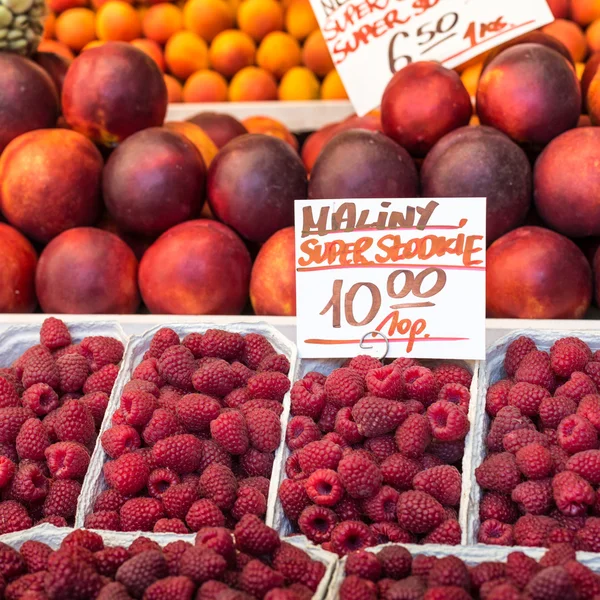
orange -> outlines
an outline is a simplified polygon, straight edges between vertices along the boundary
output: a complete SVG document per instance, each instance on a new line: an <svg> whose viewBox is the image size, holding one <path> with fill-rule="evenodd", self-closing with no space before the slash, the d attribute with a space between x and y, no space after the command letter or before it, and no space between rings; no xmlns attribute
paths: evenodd
<svg viewBox="0 0 600 600"><path fill-rule="evenodd" d="M319 28L310 34L304 44L302 51L302 58L303 64L318 76L323 77L335 68L326 43Z"/></svg>
<svg viewBox="0 0 600 600"><path fill-rule="evenodd" d="M157 65L161 71L165 71L165 62L161 47L154 41L147 39L136 39L131 42L131 44L149 56Z"/></svg>
<svg viewBox="0 0 600 600"><path fill-rule="evenodd" d="M543 32L554 37L563 43L568 49L574 61L577 62L581 61L586 57L588 50L586 37L582 30L576 23L562 19L558 19L543 28Z"/></svg>
<svg viewBox="0 0 600 600"><path fill-rule="evenodd" d="M282 29L284 22L284 15L282 6L275 0L245 0L239 7L237 15L238 27L253 38L256 42L260 42L268 33Z"/></svg>
<svg viewBox="0 0 600 600"><path fill-rule="evenodd" d="M319 81L311 71L305 67L294 67L285 74L280 83L279 88L279 100L293 101L314 100L319 99Z"/></svg>
<svg viewBox="0 0 600 600"><path fill-rule="evenodd" d="M48 52L57 54L69 60L73 60L74 56L73 52L66 45L61 42L55 40L51 40L43 39L38 46L38 52Z"/></svg>
<svg viewBox="0 0 600 600"><path fill-rule="evenodd" d="M285 16L285 28L292 36L298 40L303 40L307 37L314 31L318 29L318 24L309 1L310 0L294 0L288 7Z"/></svg>
<svg viewBox="0 0 600 600"><path fill-rule="evenodd" d="M181 79L186 79L193 73L198 70L208 68L208 49L204 40L193 33L189 31L180 31L170 38L165 47L165 61L170 72L177 77Z"/></svg>
<svg viewBox="0 0 600 600"><path fill-rule="evenodd" d="M255 45L251 37L242 31L230 29L219 33L214 39L210 47L209 53L210 63L215 70L226 77L230 77L246 66L253 65L256 51Z"/></svg>
<svg viewBox="0 0 600 600"><path fill-rule="evenodd" d="M182 87L178 80L173 77L169 75L165 74L163 77L167 88L168 96L168 103L177 103L182 102Z"/></svg>
<svg viewBox="0 0 600 600"><path fill-rule="evenodd" d="M256 56L257 65L271 73L279 80L289 70L293 67L300 65L301 61L301 51L300 46L297 40L287 33L281 32L272 32L263 39L259 47Z"/></svg>
<svg viewBox="0 0 600 600"><path fill-rule="evenodd" d="M108 41L131 41L141 36L142 31L140 18L136 10L129 4L120 0L111 0L100 7L97 14L96 25L96 32L98 39Z"/></svg>
<svg viewBox="0 0 600 600"><path fill-rule="evenodd" d="M78 52L90 42L96 39L95 28L95 14L92 10L84 8L71 8L59 15L56 21L55 32L57 40L65 44L73 51Z"/></svg>
<svg viewBox="0 0 600 600"><path fill-rule="evenodd" d="M349 98L337 71L332 71L324 78L321 89L321 100L344 100Z"/></svg>
<svg viewBox="0 0 600 600"><path fill-rule="evenodd" d="M188 0L184 7L184 19L185 27L208 42L210 42L221 32L234 26L234 9L224 0Z"/></svg>
<svg viewBox="0 0 600 600"><path fill-rule="evenodd" d="M53 12L49 12L44 22L43 39L52 39L55 34L55 29L56 17Z"/></svg>
<svg viewBox="0 0 600 600"><path fill-rule="evenodd" d="M187 80L183 89L183 98L184 102L223 102L227 101L228 93L228 88L227 81L218 72L205 69L193 73Z"/></svg>
<svg viewBox="0 0 600 600"><path fill-rule="evenodd" d="M164 44L177 32L183 29L183 13L177 6L167 3L161 3L150 7L145 13L142 20L142 30L145 37L154 41L160 44Z"/></svg>
<svg viewBox="0 0 600 600"><path fill-rule="evenodd" d="M588 28L586 32L586 36L590 51L594 53L600 51L600 18L592 23Z"/></svg>
<svg viewBox="0 0 600 600"><path fill-rule="evenodd" d="M461 79L465 87L469 93L471 97L475 97L477 90L478 85L483 66L483 62L479 62L474 64L473 64L462 71L461 75Z"/></svg>
<svg viewBox="0 0 600 600"><path fill-rule="evenodd" d="M218 148L212 140L199 126L187 121L182 122L168 122L164 124L165 128L179 133L193 143L200 153L207 168L210 164L218 152Z"/></svg>
<svg viewBox="0 0 600 600"><path fill-rule="evenodd" d="M258 67L249 66L240 70L231 80L229 90L229 100L233 102L252 101L269 101L277 99L277 84L273 76L266 71Z"/></svg>

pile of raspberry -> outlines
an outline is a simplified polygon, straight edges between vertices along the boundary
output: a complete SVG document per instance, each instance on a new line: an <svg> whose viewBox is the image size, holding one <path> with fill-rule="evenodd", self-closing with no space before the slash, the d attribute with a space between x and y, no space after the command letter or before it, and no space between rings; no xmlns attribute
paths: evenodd
<svg viewBox="0 0 600 600"><path fill-rule="evenodd" d="M101 435L101 443L110 460L104 466L104 475L108 488L95 501L94 512L86 517L85 527L110 530L190 533L207 526L232 527L246 514L265 516L274 454L280 443L282 402L290 387L288 358L278 353L263 335L252 333L246 335L214 329L187 335L182 341L173 329L163 328L156 333L143 360L135 369L121 396L119 408L112 417L112 426Z"/></svg>
<svg viewBox="0 0 600 600"><path fill-rule="evenodd" d="M345 577L338 596L339 600L526 600L597 600L600 596L600 576L576 560L575 550L569 544L559 543L551 546L539 562L521 552L511 552L505 562L486 561L471 567L454 555L441 558L423 555L413 556L402 546L388 546L380 550L377 554L361 551L349 555L346 560Z"/></svg>
<svg viewBox="0 0 600 600"><path fill-rule="evenodd" d="M326 571L325 564L312 559L301 549L280 540L276 532L265 525L255 515L246 515L232 531L221 527L205 527L197 533L194 544L181 540L171 542L162 548L156 542L140 536L127 548L120 546L105 546L101 535L81 528L70 533L56 551L40 541L26 541L18 551L0 542L0 596L9 600L194 600L310 600Z"/></svg>
<svg viewBox="0 0 600 600"><path fill-rule="evenodd" d="M487 439L487 457L475 472L477 482L485 492L480 505L481 524L478 534L478 542L497 545L546 546L552 543L567 542L579 550L599 552L600 548L600 372L600 352L593 353L586 343L574 337L560 339L554 343L549 352L539 350L533 340L527 337L519 337L508 346L504 361L504 368L507 378L493 384L487 391L486 410L492 419Z"/></svg>
<svg viewBox="0 0 600 600"><path fill-rule="evenodd" d="M124 348L119 340L101 336L86 337L79 343L74 344L66 324L57 318L47 318L41 327L40 344L30 348L8 368L0 368L0 534L26 529L38 523L49 522L59 527L73 524L80 490L118 371Z"/></svg>
<svg viewBox="0 0 600 600"><path fill-rule="evenodd" d="M384 542L460 544L461 531L457 516L461 493L461 463L464 450L464 439L469 430L468 410L472 375L467 369L451 364L442 364L430 370L413 359L401 358L387 365L369 356L358 356L327 376L313 371L294 384L291 391L291 417L286 432L286 443L291 452L285 466L287 478L280 484L279 495L284 513L297 529L314 542L340 555Z"/></svg>

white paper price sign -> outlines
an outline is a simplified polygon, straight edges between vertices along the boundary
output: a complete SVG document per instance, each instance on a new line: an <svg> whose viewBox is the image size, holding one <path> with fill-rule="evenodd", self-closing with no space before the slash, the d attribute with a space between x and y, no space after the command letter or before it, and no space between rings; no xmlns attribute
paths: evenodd
<svg viewBox="0 0 600 600"><path fill-rule="evenodd" d="M421 358L485 359L485 255L486 201L481 198L418 199L300 200L295 203L297 316L297 342L301 356L307 358L345 357L360 354L359 342L366 334L368 342L389 344L389 356L406 356Z"/></svg>
<svg viewBox="0 0 600 600"><path fill-rule="evenodd" d="M357 113L361 115L379 106L382 94L392 75L413 61L438 61L448 68L454 68L484 52L553 21L553 15L545 0L311 0L312 6L337 69Z"/></svg>

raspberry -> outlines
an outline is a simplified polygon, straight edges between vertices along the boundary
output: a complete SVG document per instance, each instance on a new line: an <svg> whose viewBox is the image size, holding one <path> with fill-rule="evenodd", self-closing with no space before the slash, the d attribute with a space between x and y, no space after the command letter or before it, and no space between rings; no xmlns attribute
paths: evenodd
<svg viewBox="0 0 600 600"><path fill-rule="evenodd" d="M172 391L176 389L165 385L161 391L155 384L148 381L140 380L130 380L123 388L123 393L133 392L137 392L139 391L151 394L158 399L162 393L169 389ZM181 394L178 390L176 393Z"/></svg>
<svg viewBox="0 0 600 600"><path fill-rule="evenodd" d="M160 551L161 548L158 542L152 540L144 536L140 536L135 538L133 542L130 545L128 549L131 556L135 556L140 553L152 550Z"/></svg>
<svg viewBox="0 0 600 600"><path fill-rule="evenodd" d="M102 580L93 567L93 558L89 552L90 562L85 559L77 549L69 549L65 548L53 553L48 559L48 572L44 580L46 595L50 598L71 598L75 600L84 600L88 598L96 598L102 586Z"/></svg>
<svg viewBox="0 0 600 600"><path fill-rule="evenodd" d="M260 491L265 498L269 496L270 483L269 479L265 477L249 477L238 481L239 488L241 489L245 487L251 487Z"/></svg>
<svg viewBox="0 0 600 600"><path fill-rule="evenodd" d="M286 430L286 443L290 450L296 450L305 446L312 441L316 441L321 438L321 433L317 425L310 417L304 416L294 416L289 421Z"/></svg>
<svg viewBox="0 0 600 600"><path fill-rule="evenodd" d="M243 454L248 450L249 442L248 431L245 418L241 412L236 410L229 410L222 413L214 420L210 424L210 430L213 439L228 452L235 455Z"/></svg>
<svg viewBox="0 0 600 600"><path fill-rule="evenodd" d="M346 407L339 410L336 416L334 432L327 434L329 440L333 434L335 437L331 440L344 447L348 446L351 444L357 444L363 440L363 436L360 432L357 424L353 419L352 409L350 407Z"/></svg>
<svg viewBox="0 0 600 600"><path fill-rule="evenodd" d="M142 432L142 436L146 444L150 446L154 445L159 441L172 436L185 433L185 429L181 422L173 411L167 409L159 408L152 413L152 416Z"/></svg>
<svg viewBox="0 0 600 600"><path fill-rule="evenodd" d="M384 460L380 467L384 483L388 484L399 490L407 490L412 489L412 483L415 476L420 470L420 465L415 461L406 457L401 454L397 453Z"/></svg>
<svg viewBox="0 0 600 600"><path fill-rule="evenodd" d="M373 357L366 355L360 355L351 359L344 364L344 367L350 368L358 373L362 376L365 377L368 372L374 369L380 368L383 366L381 362Z"/></svg>
<svg viewBox="0 0 600 600"><path fill-rule="evenodd" d="M119 513L115 511L97 511L86 516L84 526L87 528L105 530L120 531L121 527Z"/></svg>
<svg viewBox="0 0 600 600"><path fill-rule="evenodd" d="M49 556L54 552L49 546L42 542L29 540L23 543L18 554L9 547L2 547L0 554L6 552L1 561L3 565L10 563L10 571L14 574L19 574L15 571L21 572L26 571L30 573L34 573L47 570ZM12 577L5 572L6 566L2 567L2 575L6 578Z"/></svg>
<svg viewBox="0 0 600 600"><path fill-rule="evenodd" d="M279 548L280 542L277 532L264 524L256 515L249 514L244 516L235 526L234 533L236 546L239 551L244 552L253 556L259 556L265 554L271 554Z"/></svg>
<svg viewBox="0 0 600 600"><path fill-rule="evenodd" d="M444 464L453 464L461 462L464 454L464 441L460 440L451 442L440 442L434 440L428 448L429 453L422 456L422 461L423 469L425 469Z"/></svg>
<svg viewBox="0 0 600 600"><path fill-rule="evenodd" d="M398 500L397 509L398 524L411 533L428 533L443 522L445 519L445 513L443 508L440 503L428 494L420 491L408 491L401 494Z"/></svg>
<svg viewBox="0 0 600 600"><path fill-rule="evenodd" d="M158 520L164 517L164 513L163 506L160 500L153 498L133 498L125 502L120 510L121 527L123 531L152 531L154 526Z"/></svg>
<svg viewBox="0 0 600 600"><path fill-rule="evenodd" d="M36 463L21 463L13 478L10 490L11 497L26 504L42 500L47 496L49 488L49 483L42 470Z"/></svg>
<svg viewBox="0 0 600 600"><path fill-rule="evenodd" d="M120 408L124 415L126 423L139 429L143 428L150 420L154 411L157 407L157 402L155 397L150 393L139 390L130 390L123 393L121 399Z"/></svg>
<svg viewBox="0 0 600 600"><path fill-rule="evenodd" d="M250 413L256 409L267 410L273 413L279 418L283 412L283 405L275 400L263 399L251 399L240 406L240 410L245 417Z"/></svg>
<svg viewBox="0 0 600 600"><path fill-rule="evenodd" d="M243 346L241 360L248 368L256 370L261 362L265 357L276 353L269 341L261 334L250 333L243 337Z"/></svg>
<svg viewBox="0 0 600 600"><path fill-rule="evenodd" d="M18 502L12 500L8 500L0 503L0 534L5 534L30 528L33 524L31 519L27 511L23 505Z"/></svg>
<svg viewBox="0 0 600 600"><path fill-rule="evenodd" d="M229 408L240 409L246 403L250 401L250 395L244 387L235 389L223 399L223 405Z"/></svg>
<svg viewBox="0 0 600 600"><path fill-rule="evenodd" d="M158 359L160 358L166 349L172 346L177 346L181 343L178 335L174 330L167 328L161 328L154 335L150 343L146 358L151 357Z"/></svg>
<svg viewBox="0 0 600 600"><path fill-rule="evenodd" d="M199 432L208 430L211 422L219 416L221 406L217 400L208 396L200 394L187 394L177 403L176 412L179 419L189 432Z"/></svg>
<svg viewBox="0 0 600 600"><path fill-rule="evenodd" d="M590 362L585 366L584 371L591 379L597 387L600 385L600 362L595 360Z"/></svg>
<svg viewBox="0 0 600 600"><path fill-rule="evenodd" d="M118 458L122 455L140 448L141 442L139 435L135 429L128 425L115 425L104 432L101 436L101 444L108 456L114 459Z"/></svg>
<svg viewBox="0 0 600 600"><path fill-rule="evenodd" d="M575 598L571 580L568 574L563 567L549 567L534 575L525 588L525 593L533 600L562 600L566 598Z"/></svg>
<svg viewBox="0 0 600 600"><path fill-rule="evenodd" d="M36 461L40 461L44 460L44 452L50 444L49 437L45 428L41 421L36 418L26 420L20 429L16 439L16 450L21 460L28 459Z"/></svg>
<svg viewBox="0 0 600 600"><path fill-rule="evenodd" d="M188 534L189 530L183 521L179 519L171 519L163 518L158 520L154 526L153 531L155 533L167 533Z"/></svg>
<svg viewBox="0 0 600 600"><path fill-rule="evenodd" d="M278 448L281 440L281 424L278 416L272 411L265 409L255 409L245 414L248 434L250 444L256 449L261 452L273 452Z"/></svg>
<svg viewBox="0 0 600 600"><path fill-rule="evenodd" d="M294 415L300 415L310 417L315 420L319 418L325 405L326 399L325 391L323 386L315 382L305 378L295 383L291 390L291 413Z"/></svg>
<svg viewBox="0 0 600 600"><path fill-rule="evenodd" d="M352 497L364 499L371 498L379 491L382 481L382 475L380 470L376 463L368 458L364 454L357 452L351 452L342 457L338 465L337 470L341 482L347 494Z"/></svg>
<svg viewBox="0 0 600 600"><path fill-rule="evenodd" d="M122 342L113 338L102 336L91 336L83 339L80 345L80 352L88 361L93 372L98 371L108 364L113 364L117 365L122 360L124 349Z"/></svg>
<svg viewBox="0 0 600 600"><path fill-rule="evenodd" d="M158 366L159 372L166 382L183 390L192 390L192 375L196 369L196 364L193 355L188 349L183 346L169 346L163 353L159 359Z"/></svg>
<svg viewBox="0 0 600 600"><path fill-rule="evenodd" d="M575 344L567 343L559 346L560 347L553 346L550 355L552 369L557 376L565 379L570 377L574 372L583 371L589 359L588 351Z"/></svg>
<svg viewBox="0 0 600 600"><path fill-rule="evenodd" d="M577 532L577 541L581 550L592 552L600 552L600 518L589 517L587 520L584 527Z"/></svg>
<svg viewBox="0 0 600 600"><path fill-rule="evenodd" d="M495 519L489 519L482 522L479 529L477 539L479 543L491 545L510 546L514 545L513 528L510 524L503 523Z"/></svg>
<svg viewBox="0 0 600 600"><path fill-rule="evenodd" d="M563 565L568 562L576 560L576 551L570 544L566 544L553 544L550 548L540 560L540 566L545 567L558 566Z"/></svg>
<svg viewBox="0 0 600 600"><path fill-rule="evenodd" d="M316 505L331 507L338 503L342 498L344 491L338 475L336 472L330 469L318 469L311 474L305 484L305 489L308 496Z"/></svg>
<svg viewBox="0 0 600 600"><path fill-rule="evenodd" d="M328 541L334 528L338 521L337 515L331 510L322 506L310 505L303 510L298 518L298 524L300 531L312 541L318 544Z"/></svg>
<svg viewBox="0 0 600 600"><path fill-rule="evenodd" d="M23 387L28 388L37 383L44 383L54 389L58 389L60 381L60 375L58 367L55 360L50 353L50 352L44 349L33 355L28 359L24 366L22 378Z"/></svg>
<svg viewBox="0 0 600 600"><path fill-rule="evenodd" d="M44 320L40 330L40 341L41 345L52 351L62 348L71 344L71 337L67 325L61 320L54 317L49 317Z"/></svg>
<svg viewBox="0 0 600 600"><path fill-rule="evenodd" d="M595 493L591 485L576 473L569 471L565 471L556 475L552 482L552 487L554 499L558 508L562 513L573 516L581 515L586 513L588 507L594 504L596 498Z"/></svg>
<svg viewBox="0 0 600 600"><path fill-rule="evenodd" d="M11 407L16 407L20 405L19 396L16 389L14 384L10 382L7 378L0 376L0 408Z"/></svg>
<svg viewBox="0 0 600 600"><path fill-rule="evenodd" d="M536 574L542 569L536 560L528 556L522 552L511 552L506 559L505 572L506 576L512 580L519 589L523 589L532 578Z"/></svg>
<svg viewBox="0 0 600 600"><path fill-rule="evenodd" d="M499 411L496 417L493 421L486 441L488 449L493 452L497 452L501 451L503 447L502 443L505 435L510 432L522 429L530 429L535 430L535 426L531 420L527 417L522 415L519 409L511 406L507 406Z"/></svg>
<svg viewBox="0 0 600 600"><path fill-rule="evenodd" d="M514 376L516 382L525 382L541 386L549 390L553 390L556 385L555 377L550 365L550 358L547 352L535 350L533 350L524 357L519 364Z"/></svg>
<svg viewBox="0 0 600 600"><path fill-rule="evenodd" d="M486 410L489 415L493 417L497 415L500 410L508 405L508 395L513 386L513 382L509 380L500 380L489 387L486 394Z"/></svg>
<svg viewBox="0 0 600 600"><path fill-rule="evenodd" d="M237 498L231 510L231 515L236 520L240 520L245 514L252 514L260 517L264 517L267 507L266 497L257 489L249 487L245 487L238 490Z"/></svg>
<svg viewBox="0 0 600 600"><path fill-rule="evenodd" d="M369 370L365 376L365 381L368 392L374 396L381 398L392 400L399 400L402 396L403 383L402 380L402 372L393 365L388 365Z"/></svg>
<svg viewBox="0 0 600 600"><path fill-rule="evenodd" d="M212 440L204 440L203 445L202 459L199 470L202 471L208 466L213 463L218 463L231 468L232 466L232 460L230 455L220 446Z"/></svg>
<svg viewBox="0 0 600 600"><path fill-rule="evenodd" d="M278 493L278 497L282 505L283 510L288 519L292 521L297 521L300 515L305 508L310 505L310 500L307 495L303 484L297 481L290 479L285 479L280 485Z"/></svg>
<svg viewBox="0 0 600 600"><path fill-rule="evenodd" d="M208 329L197 341L197 347L203 357L212 357L229 361L236 360L241 357L244 347L244 338L238 333L214 329Z"/></svg>
<svg viewBox="0 0 600 600"><path fill-rule="evenodd" d="M461 475L455 467L444 465L428 469L419 473L414 477L413 482L414 489L420 491L425 492L440 502L441 504L449 506L458 506L460 502L461 486Z"/></svg>
<svg viewBox="0 0 600 600"><path fill-rule="evenodd" d="M212 464L206 468L200 477L198 488L200 496L213 501L220 510L229 510L233 507L237 494L237 482L234 475L230 469L220 464Z"/></svg>
<svg viewBox="0 0 600 600"><path fill-rule="evenodd" d="M169 517L173 518L184 519L192 505L198 498L198 492L196 486L185 483L173 485L163 494L161 498L165 511Z"/></svg>
<svg viewBox="0 0 600 600"><path fill-rule="evenodd" d="M514 526L514 537L516 545L527 546L541 546L545 545L548 536L552 530L559 527L558 522L550 517L530 515L525 515L518 520Z"/></svg>
<svg viewBox="0 0 600 600"><path fill-rule="evenodd" d="M124 496L131 496L141 491L147 484L150 472L147 462L141 454L136 452L129 452L112 461L105 463L104 468L104 476L109 486L115 489Z"/></svg>
<svg viewBox="0 0 600 600"><path fill-rule="evenodd" d="M290 368L290 364L288 358L284 354L268 355L262 360L257 369L258 372L269 371L281 372L286 375L289 373Z"/></svg>
<svg viewBox="0 0 600 600"><path fill-rule="evenodd" d="M185 551L180 560L179 565L179 574L192 580L194 584L198 585L212 579L221 579L227 567L227 562L224 557L210 549L198 546L192 546Z"/></svg>
<svg viewBox="0 0 600 600"><path fill-rule="evenodd" d="M22 425L30 418L34 416L32 412L27 408L15 407L8 407L6 408L0 408L0 443L10 445L14 444Z"/></svg>
<svg viewBox="0 0 600 600"><path fill-rule="evenodd" d="M174 435L160 440L152 447L151 454L153 461L159 466L168 468L180 475L194 472L198 470L202 459L203 446L203 442L191 434L182 434L180 435Z"/></svg>
<svg viewBox="0 0 600 600"><path fill-rule="evenodd" d="M568 381L561 386L557 388L555 394L559 396L564 396L574 400L577 404L584 396L592 394L597 394L597 390L595 385L591 379L584 373L578 372L574 372Z"/></svg>
<svg viewBox="0 0 600 600"><path fill-rule="evenodd" d="M90 410L79 400L70 400L58 409L54 426L55 433L60 441L66 441L77 442L87 446L93 439L95 434L95 428L94 419Z"/></svg>
<svg viewBox="0 0 600 600"><path fill-rule="evenodd" d="M274 455L271 453L262 453L251 447L247 452L240 457L240 465L244 473L248 476L261 476L270 477L274 459Z"/></svg>
<svg viewBox="0 0 600 600"><path fill-rule="evenodd" d="M265 598L269 591L283 586L284 582L284 578L282 574L265 565L258 560L252 560L244 567L240 576L240 587L249 594L258 598Z"/></svg>
<svg viewBox="0 0 600 600"><path fill-rule="evenodd" d="M598 448L598 433L592 424L584 418L578 415L571 415L564 418L559 425L557 430L558 434L558 440L560 447L570 454L574 454L586 450Z"/></svg>
<svg viewBox="0 0 600 600"><path fill-rule="evenodd" d="M597 575L588 567L577 562L574 556L573 559L566 562L562 565L565 569L574 585L576 593L579 598L591 598L600 595L600 580ZM568 551L565 547L565 556ZM542 560L546 558L545 556Z"/></svg>
<svg viewBox="0 0 600 600"><path fill-rule="evenodd" d="M437 381L430 369L416 365L407 368L402 373L402 377L404 385L405 394L408 398L417 400L428 406L436 401L439 390Z"/></svg>
<svg viewBox="0 0 600 600"><path fill-rule="evenodd" d="M400 493L393 488L388 486L382 486L376 495L369 499L363 501L362 506L363 513L372 521L376 523L383 522L393 522L396 518L396 504Z"/></svg>
<svg viewBox="0 0 600 600"><path fill-rule="evenodd" d="M154 384L158 387L162 387L166 382L159 372L158 363L158 359L152 357L144 360L135 368L132 374L132 380L142 380L150 382Z"/></svg>
<svg viewBox="0 0 600 600"><path fill-rule="evenodd" d="M600 432L600 395L587 395L582 399L577 407L577 414L587 419L591 423L593 424L596 430Z"/></svg>
<svg viewBox="0 0 600 600"><path fill-rule="evenodd" d="M470 393L467 387L460 384L451 383L449 384L445 384L440 390L438 397L438 401L443 401L453 403L462 409L465 414L467 414L469 410L470 398Z"/></svg>
<svg viewBox="0 0 600 600"><path fill-rule="evenodd" d="M303 551L283 542L281 548L276 554L273 561L273 567L284 575L286 581L291 581L296 587L300 585L308 588L308 598L312 598L313 593L316 592L320 582L325 574L326 569L323 563L310 559L308 555Z"/></svg>
<svg viewBox="0 0 600 600"><path fill-rule="evenodd" d="M5 580L9 581L23 575L26 570L26 564L22 556L15 550L9 546L3 543L0 543L0 577L1 575L3 584ZM9 599L11 596L9 593Z"/></svg>
<svg viewBox="0 0 600 600"><path fill-rule="evenodd" d="M340 446L334 443L324 440L319 440L308 444L298 452L298 458L301 469L307 476L319 468L336 470L342 457L342 450Z"/></svg>
<svg viewBox="0 0 600 600"><path fill-rule="evenodd" d="M445 442L458 441L465 438L469 430L469 422L465 412L454 403L442 401L437 401L429 406L427 410L427 417L433 436L438 440Z"/></svg>
<svg viewBox="0 0 600 600"><path fill-rule="evenodd" d="M508 404L519 409L523 415L530 416L536 416L539 410L540 404L544 399L550 397L550 393L546 388L526 382L521 382L515 384L510 390L508 394Z"/></svg>
<svg viewBox="0 0 600 600"><path fill-rule="evenodd" d="M81 489L81 483L71 480L56 480L51 482L50 489L43 504L43 513L45 517L54 516L62 517L67 520L72 519L75 515L78 500Z"/></svg>
<svg viewBox="0 0 600 600"><path fill-rule="evenodd" d="M580 452L570 457L566 465L567 469L576 473L594 486L600 485L600 450L588 450L586 451Z"/></svg>
<svg viewBox="0 0 600 600"><path fill-rule="evenodd" d="M429 420L425 415L417 414L410 414L407 418L397 429L395 435L396 444L400 452L407 457L412 458L420 458L423 454L431 442L431 429Z"/></svg>
<svg viewBox="0 0 600 600"><path fill-rule="evenodd" d="M118 511L127 499L114 489L108 489L101 493L96 499L94 506L94 511Z"/></svg>
<svg viewBox="0 0 600 600"><path fill-rule="evenodd" d="M433 373L440 388L448 384L459 384L467 388L470 388L472 380L472 373L467 368L449 363L443 363L433 368Z"/></svg>
<svg viewBox="0 0 600 600"><path fill-rule="evenodd" d="M225 519L219 508L211 500L205 499L194 501L188 511L185 518L186 523L191 530L195 532L204 527L222 527L225 523Z"/></svg>
<svg viewBox="0 0 600 600"><path fill-rule="evenodd" d="M261 372L251 377L247 383L247 389L251 398L262 398L282 402L285 395L290 389L290 382L287 376L282 373L276 372Z"/></svg>
<svg viewBox="0 0 600 600"><path fill-rule="evenodd" d="M332 550L340 556L364 549L375 544L375 538L369 527L365 524L359 521L343 521L335 526L331 534L331 542Z"/></svg>
<svg viewBox="0 0 600 600"><path fill-rule="evenodd" d="M480 466L475 469L476 481L482 488L508 494L517 486L521 479L519 470L517 466L515 456L506 452L495 454L487 457Z"/></svg>
<svg viewBox="0 0 600 600"><path fill-rule="evenodd" d="M395 430L407 417L407 412L403 405L399 402L373 396L366 396L357 402L352 409L352 415L358 426L359 432L366 437L377 437Z"/></svg>
<svg viewBox="0 0 600 600"><path fill-rule="evenodd" d="M378 597L377 590L377 586L371 581L364 579L352 574L346 577L341 584L339 591L339 596L340 600L376 600Z"/></svg>
<svg viewBox="0 0 600 600"><path fill-rule="evenodd" d="M170 470L165 468L160 468L152 471L149 476L147 485L148 491L151 497L160 499L165 492L172 486L180 483L180 479L177 474Z"/></svg>
<svg viewBox="0 0 600 600"><path fill-rule="evenodd" d="M58 368L60 385L59 386L62 391L67 393L80 391L83 387L89 375L89 368L87 360L82 356L78 354L68 354L57 359L56 364Z"/></svg>
<svg viewBox="0 0 600 600"><path fill-rule="evenodd" d="M468 589L471 583L469 572L467 567L461 559L455 556L448 556L438 559L429 572L428 583L429 587L446 586L453 586Z"/></svg>
<svg viewBox="0 0 600 600"><path fill-rule="evenodd" d="M74 442L59 442L48 447L45 451L45 456L50 472L55 479L82 479L87 471L90 460L90 455L85 447Z"/></svg>
<svg viewBox="0 0 600 600"><path fill-rule="evenodd" d="M193 373L192 382L194 389L203 394L220 397L224 397L234 390L236 381L236 377L228 362L220 359L217 359L199 368Z"/></svg>
<svg viewBox="0 0 600 600"><path fill-rule="evenodd" d="M574 414L577 410L577 406L575 402L567 397L559 396L545 398L540 404L539 409L540 422L544 428L556 429L564 417Z"/></svg>
<svg viewBox="0 0 600 600"><path fill-rule="evenodd" d="M377 523L372 525L371 526L371 530L376 539L376 545L387 543L410 543L414 541L413 536L394 523Z"/></svg>
<svg viewBox="0 0 600 600"><path fill-rule="evenodd" d="M319 420L318 425L322 432L328 433L334 431L336 416L339 409L332 404L326 403L324 407Z"/></svg>
<svg viewBox="0 0 600 600"><path fill-rule="evenodd" d="M394 437L390 435L386 435L366 439L363 447L373 455L379 464L397 452L397 448L395 442Z"/></svg>
<svg viewBox="0 0 600 600"><path fill-rule="evenodd" d="M362 550L349 554L346 560L345 570L346 576L355 575L363 579L367 579L375 582L380 579L382 571L382 566L378 556L370 552Z"/></svg>
<svg viewBox="0 0 600 600"><path fill-rule="evenodd" d="M554 465L551 453L547 448L540 444L534 443L523 447L517 451L515 455L517 467L526 478L534 480L544 479L552 473Z"/></svg>
<svg viewBox="0 0 600 600"><path fill-rule="evenodd" d="M36 522L36 525L44 524L45 523L50 524L56 527L67 527L68 523L64 517L56 516L49 516L43 518Z"/></svg>
<svg viewBox="0 0 600 600"><path fill-rule="evenodd" d="M119 567L116 573L116 581L122 583L133 597L140 598L144 595L144 591L155 582L168 576L168 567L165 559L162 553L156 550L150 550L140 553L128 560Z"/></svg>
<svg viewBox="0 0 600 600"><path fill-rule="evenodd" d="M512 500L518 504L522 512L537 515L547 514L552 505L552 490L551 481L547 479L545 480L527 481L516 486L512 492L511 496Z"/></svg>
<svg viewBox="0 0 600 600"><path fill-rule="evenodd" d="M97 391L95 392L91 392L83 396L80 400L83 405L88 408L92 415L96 429L100 429L109 402L109 398L108 394L102 391Z"/></svg>
<svg viewBox="0 0 600 600"><path fill-rule="evenodd" d="M461 526L456 519L448 519L441 524L423 538L422 543L425 544L433 544L460 545L462 534Z"/></svg>
<svg viewBox="0 0 600 600"><path fill-rule="evenodd" d="M506 372L510 377L514 376L523 358L531 352L537 350L536 344L530 337L521 336L509 344L506 352L504 362L504 368Z"/></svg>
<svg viewBox="0 0 600 600"><path fill-rule="evenodd" d="M324 388L325 394L328 402L338 408L349 406L354 406L365 393L365 383L363 377L355 370L348 368L340 368L332 372L326 380Z"/></svg>
<svg viewBox="0 0 600 600"><path fill-rule="evenodd" d="M486 582L505 577L505 566L503 563L486 561L470 568L470 574L473 587L478 589Z"/></svg>

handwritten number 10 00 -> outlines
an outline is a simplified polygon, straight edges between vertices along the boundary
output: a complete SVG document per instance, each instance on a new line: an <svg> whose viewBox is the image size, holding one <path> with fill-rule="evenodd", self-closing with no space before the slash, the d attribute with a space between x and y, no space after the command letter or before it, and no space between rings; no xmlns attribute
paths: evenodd
<svg viewBox="0 0 600 600"><path fill-rule="evenodd" d="M420 56L424 56L434 48L456 35L453 31L458 23L459 19L458 13L452 12L444 15L436 23L432 22L428 22L421 25L416 32L418 46L422 48ZM401 46L401 41L411 36L406 31L399 31L391 39L388 51L389 66L392 73L395 73L414 61L413 57L407 54L401 55L396 54L398 50L397 46Z"/></svg>

